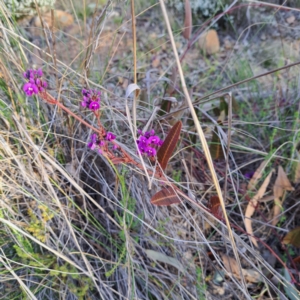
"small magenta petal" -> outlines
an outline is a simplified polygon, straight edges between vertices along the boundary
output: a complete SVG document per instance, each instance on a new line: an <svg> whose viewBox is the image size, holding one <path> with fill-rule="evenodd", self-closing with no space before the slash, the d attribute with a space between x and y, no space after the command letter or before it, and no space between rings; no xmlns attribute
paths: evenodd
<svg viewBox="0 0 300 300"><path fill-rule="evenodd" d="M98 110L100 108L100 104L98 102L92 101L89 105L89 109L93 110L94 111Z"/></svg>
<svg viewBox="0 0 300 300"><path fill-rule="evenodd" d="M44 76L43 75L43 73L42 69L38 69L36 72L36 74L40 77Z"/></svg>
<svg viewBox="0 0 300 300"><path fill-rule="evenodd" d="M147 155L151 157L156 156L156 149L149 147L147 147L146 151Z"/></svg>
<svg viewBox="0 0 300 300"><path fill-rule="evenodd" d="M106 140L110 141L115 139L117 137L111 132L107 132L106 136Z"/></svg>
<svg viewBox="0 0 300 300"><path fill-rule="evenodd" d="M151 133L149 132L145 132L144 136L148 139L151 135Z"/></svg>
<svg viewBox="0 0 300 300"><path fill-rule="evenodd" d="M149 136L148 143L148 144L152 144L159 145L160 139L158 136L151 136L150 138Z"/></svg>
<svg viewBox="0 0 300 300"><path fill-rule="evenodd" d="M23 91L27 94L25 95L32 96L32 94L38 94L38 87L36 85L29 82L27 83L23 86Z"/></svg>
<svg viewBox="0 0 300 300"><path fill-rule="evenodd" d="M148 141L146 137L144 136L140 136L138 140L138 143L142 143L147 144L147 140Z"/></svg>
<svg viewBox="0 0 300 300"><path fill-rule="evenodd" d="M96 144L92 142L91 142L87 144L88 148L92 149L90 150L95 150L96 146Z"/></svg>
<svg viewBox="0 0 300 300"><path fill-rule="evenodd" d="M95 143L96 143L97 139L97 133L96 135L95 133L91 135L90 140Z"/></svg>

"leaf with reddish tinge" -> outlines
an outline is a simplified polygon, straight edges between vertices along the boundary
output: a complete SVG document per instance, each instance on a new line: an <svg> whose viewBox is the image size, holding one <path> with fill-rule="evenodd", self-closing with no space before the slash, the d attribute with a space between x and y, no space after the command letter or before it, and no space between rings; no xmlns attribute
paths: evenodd
<svg viewBox="0 0 300 300"><path fill-rule="evenodd" d="M209 201L208 207L210 208L211 212L216 218L221 219L222 215L223 216L221 207L220 200L218 196L212 196Z"/></svg>
<svg viewBox="0 0 300 300"><path fill-rule="evenodd" d="M180 133L182 126L182 122L178 121L171 129L163 143L157 153L157 159L160 165L163 170L165 169L170 158L175 148L179 138Z"/></svg>
<svg viewBox="0 0 300 300"><path fill-rule="evenodd" d="M192 29L192 12L190 2L189 0L185 0L185 15L184 26L183 37L187 40L189 40L191 35Z"/></svg>
<svg viewBox="0 0 300 300"><path fill-rule="evenodd" d="M296 228L287 233L287 234L282 241L283 244L290 244L296 247L300 247L300 227L296 227Z"/></svg>
<svg viewBox="0 0 300 300"><path fill-rule="evenodd" d="M151 203L154 205L161 206L169 206L167 205L177 204L181 202L181 200L174 190L174 187L168 186L166 187L165 187L160 191L155 194L151 199Z"/></svg>

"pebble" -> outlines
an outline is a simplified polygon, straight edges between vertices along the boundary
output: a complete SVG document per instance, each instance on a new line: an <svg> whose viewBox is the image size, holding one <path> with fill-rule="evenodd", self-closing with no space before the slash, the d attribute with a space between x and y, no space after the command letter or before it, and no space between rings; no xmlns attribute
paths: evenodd
<svg viewBox="0 0 300 300"><path fill-rule="evenodd" d="M199 40L199 44L200 48L201 49L209 55L214 54L220 51L220 43L218 35L216 31L217 30L212 29L202 34Z"/></svg>
<svg viewBox="0 0 300 300"><path fill-rule="evenodd" d="M56 29L58 28L62 29L67 27L73 24L74 23L74 19L72 15L68 13L61 10L55 10L54 13L54 26ZM47 23L47 24L51 29L52 27L52 22L51 11L41 15L42 16L43 22ZM33 25L37 27L41 27L41 21L39 17L40 16L36 16L33 22Z"/></svg>
<svg viewBox="0 0 300 300"><path fill-rule="evenodd" d="M290 24L294 23L295 19L295 17L296 16L292 15L290 16L286 19L286 21L289 25Z"/></svg>

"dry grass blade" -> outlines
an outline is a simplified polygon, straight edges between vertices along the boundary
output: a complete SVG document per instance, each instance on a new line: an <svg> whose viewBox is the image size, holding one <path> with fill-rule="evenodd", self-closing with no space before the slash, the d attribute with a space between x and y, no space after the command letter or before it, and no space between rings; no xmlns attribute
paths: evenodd
<svg viewBox="0 0 300 300"><path fill-rule="evenodd" d="M252 220L250 219L255 211L257 205L259 200L263 197L268 186L273 172L273 169L269 174L264 181L262 185L255 196L250 200L246 209L245 216L245 225L246 231L251 237L252 242L257 248L258 246L256 239L253 237Z"/></svg>
<svg viewBox="0 0 300 300"><path fill-rule="evenodd" d="M191 36L192 30L192 12L189 0L185 0L185 15L184 26L183 37L187 40L189 40Z"/></svg>
<svg viewBox="0 0 300 300"><path fill-rule="evenodd" d="M181 200L172 187L169 186L162 189L162 190L158 192L151 198L151 202L153 205L162 206L168 206L174 204L178 204L182 201Z"/></svg>
<svg viewBox="0 0 300 300"><path fill-rule="evenodd" d="M279 166L278 169L278 173L274 186L273 190L274 192L274 198L275 196L274 203L273 216L272 225L275 227L279 220L279 217L278 217L280 213L282 208L282 204L284 199L280 199L283 197L285 191L293 191L294 189L291 184L286 174L281 166Z"/></svg>
<svg viewBox="0 0 300 300"><path fill-rule="evenodd" d="M177 142L178 141L182 126L182 122L178 121L171 129L168 134L163 144L157 153L157 159L160 165L163 170L167 167L167 164L176 146Z"/></svg>
<svg viewBox="0 0 300 300"><path fill-rule="evenodd" d="M247 189L251 191L252 190L254 189L258 181L262 176L263 171L266 166L268 161L266 160L264 161L263 161L255 172L248 184L248 185Z"/></svg>
<svg viewBox="0 0 300 300"><path fill-rule="evenodd" d="M300 183L300 160L297 164L295 171L294 179L294 183L296 184Z"/></svg>

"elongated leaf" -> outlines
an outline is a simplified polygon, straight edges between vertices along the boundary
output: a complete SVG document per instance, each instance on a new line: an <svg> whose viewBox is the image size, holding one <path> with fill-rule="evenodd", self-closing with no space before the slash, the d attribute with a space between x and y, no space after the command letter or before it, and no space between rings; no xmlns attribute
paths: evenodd
<svg viewBox="0 0 300 300"><path fill-rule="evenodd" d="M221 158L224 158L224 156L222 148L220 139L217 133L217 128L216 125L212 134L212 138L210 146L210 150L211 154L213 160Z"/></svg>
<svg viewBox="0 0 300 300"><path fill-rule="evenodd" d="M161 206L166 206L174 204L177 204L181 202L181 200L172 187L168 186L166 187L165 187L160 191L155 194L151 199L151 203L154 205Z"/></svg>
<svg viewBox="0 0 300 300"><path fill-rule="evenodd" d="M280 199L283 197L285 191L293 191L294 189L291 184L286 174L281 166L279 166L278 169L278 174L276 180L274 184L274 188L273 188L275 200L274 199L273 218L272 225L275 226L279 221L279 216L282 210L282 206L284 199Z"/></svg>
<svg viewBox="0 0 300 300"><path fill-rule="evenodd" d="M254 190L255 187L257 183L262 176L264 170L267 164L267 160L263 161L255 172L248 184L247 190Z"/></svg>
<svg viewBox="0 0 300 300"><path fill-rule="evenodd" d="M299 300L299 293L294 285L290 283L292 280L289 272L286 267L284 270L284 276L286 280L287 284L284 285L284 289L290 300Z"/></svg>
<svg viewBox="0 0 300 300"><path fill-rule="evenodd" d="M255 196L250 200L246 209L245 215L245 219L244 221L246 230L248 234L249 234L254 245L258 248L258 245L256 240L254 236L253 235L252 222L251 218L254 213L259 200L263 197L268 186L273 172L273 169L266 178Z"/></svg>
<svg viewBox="0 0 300 300"><path fill-rule="evenodd" d="M146 252L146 253L149 258L155 261L159 261L173 266L183 273L185 273L185 270L182 264L176 259L172 257L166 255L160 252L148 249L144 251Z"/></svg>
<svg viewBox="0 0 300 300"><path fill-rule="evenodd" d="M217 133L218 131L217 127L216 125L212 134L212 138L210 148L212 159L215 159L224 158L224 155L223 150L221 145L221 141ZM223 110L220 110L220 114L217 121L219 125L223 125L224 122L226 117L226 112L223 108ZM224 106L220 104L220 108ZM227 108L227 112L228 114L228 110Z"/></svg>
<svg viewBox="0 0 300 300"><path fill-rule="evenodd" d="M190 2L189 0L185 0L185 15L184 26L183 37L187 40L189 40L191 35L192 29L192 12Z"/></svg>
<svg viewBox="0 0 300 300"><path fill-rule="evenodd" d="M171 129L166 138L163 144L157 153L157 159L160 165L163 170L165 169L170 158L175 148L179 138L180 133L182 126L182 122L178 121Z"/></svg>

